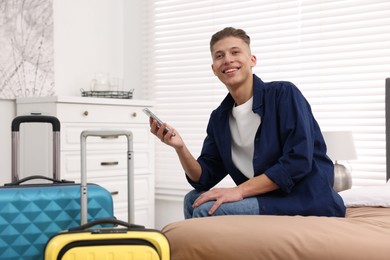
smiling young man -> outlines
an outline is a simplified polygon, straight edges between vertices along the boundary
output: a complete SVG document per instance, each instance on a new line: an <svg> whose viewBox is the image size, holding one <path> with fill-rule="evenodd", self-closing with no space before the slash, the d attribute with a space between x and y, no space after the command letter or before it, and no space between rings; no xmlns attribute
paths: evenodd
<svg viewBox="0 0 390 260"><path fill-rule="evenodd" d="M195 189L187 194L184 200L184 210L185 218L225 215L298 215L331 216L344 217L345 209L342 199L333 189L333 164L326 154L326 146L319 127L312 114L310 106L296 86L289 82L281 81L265 83L251 71L257 61L250 49L250 38L243 30L228 27L212 35L210 49L212 57L212 71L227 88L229 93L219 106L211 114L201 154L197 160L192 156L178 132L170 126L169 132L164 131L166 123L159 128L156 121L151 119L151 131L163 142L173 147L177 153L186 175L188 181ZM229 188L212 188L228 175L232 178L236 186Z"/></svg>

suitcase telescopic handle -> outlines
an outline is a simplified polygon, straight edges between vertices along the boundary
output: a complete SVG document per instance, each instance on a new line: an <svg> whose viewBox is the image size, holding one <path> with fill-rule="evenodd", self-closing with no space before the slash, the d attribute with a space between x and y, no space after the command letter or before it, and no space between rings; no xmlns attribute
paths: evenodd
<svg viewBox="0 0 390 260"><path fill-rule="evenodd" d="M53 135L53 179L60 179L60 123L59 119L53 116L30 114L32 115L28 115L18 116L14 118L11 125L12 133L12 174L11 178L12 182L17 182L19 179L20 170L19 166L20 162L20 147L20 125L23 123L49 123L52 125Z"/></svg>
<svg viewBox="0 0 390 260"><path fill-rule="evenodd" d="M123 136L127 137L128 148L127 149L127 163L128 179L127 183L128 215L128 222L133 224L134 218L134 170L133 147L133 135L131 131L125 130L106 130L86 130L82 131L80 136L81 154L81 184L80 188L81 202L80 200L81 208L81 225L88 223L87 192L87 180L86 157L86 140L88 136L102 137L106 138L111 137L116 137Z"/></svg>
<svg viewBox="0 0 390 260"><path fill-rule="evenodd" d="M48 123L52 124L54 133L55 132L60 132L60 122L57 118L53 116L39 115L25 115L21 116L18 116L13 119L12 124L12 132L19 132L20 128L21 123Z"/></svg>

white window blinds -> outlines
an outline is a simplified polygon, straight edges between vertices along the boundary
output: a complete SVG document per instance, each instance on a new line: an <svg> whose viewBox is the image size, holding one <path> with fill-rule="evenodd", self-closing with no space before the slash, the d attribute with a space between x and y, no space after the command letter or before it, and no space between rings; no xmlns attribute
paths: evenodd
<svg viewBox="0 0 390 260"><path fill-rule="evenodd" d="M149 0L147 8L148 15L145 23L146 55L145 77L147 78L146 91L156 102L155 111L162 119L170 124L180 132L188 147L195 157L199 156L210 112L220 103L227 93L225 86L211 72L211 59L209 51L209 41L212 34L227 26L231 26L244 29L250 35L252 51L257 57L258 63L253 72L265 81L280 80L288 80L296 84L311 104L314 114L323 130L353 130L358 159L345 163L351 167L354 186L370 185L385 182L385 161L385 78L390 76L390 2L386 0L375 0L325 1L315 0L285 1L277 0L235 1ZM189 189L179 162L173 149L157 142L156 147L156 179L157 195L179 194Z"/></svg>

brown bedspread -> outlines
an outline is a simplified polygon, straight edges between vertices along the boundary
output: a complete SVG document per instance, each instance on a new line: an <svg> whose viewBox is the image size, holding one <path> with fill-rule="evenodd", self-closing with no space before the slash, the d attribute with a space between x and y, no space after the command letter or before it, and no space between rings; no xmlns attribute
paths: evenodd
<svg viewBox="0 0 390 260"><path fill-rule="evenodd" d="M303 260L308 259L313 260L330 259L345 260L358 259L390 259L390 208L368 207L348 208L346 218L324 217L278 216L225 216L202 218L181 221L170 224L163 228L163 232L167 237L170 243L172 260L204 260L208 259L225 260L245 260L258 259Z"/></svg>

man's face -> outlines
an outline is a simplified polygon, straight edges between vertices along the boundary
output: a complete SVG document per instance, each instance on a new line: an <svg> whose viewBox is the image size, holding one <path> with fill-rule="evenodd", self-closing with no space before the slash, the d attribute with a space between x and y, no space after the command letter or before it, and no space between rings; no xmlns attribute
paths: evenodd
<svg viewBox="0 0 390 260"><path fill-rule="evenodd" d="M253 55L251 55L249 47L242 39L235 37L227 37L216 42L212 48L212 58L213 62L212 67L214 73L228 88L238 87L243 84L249 79L252 79L252 69L256 64L256 57Z"/></svg>

